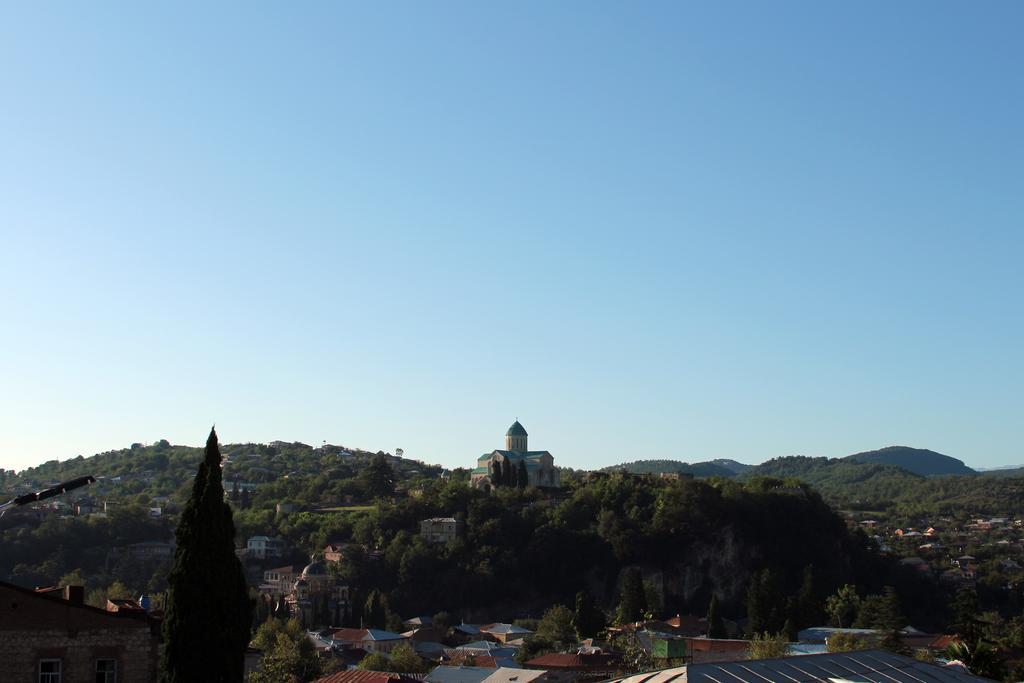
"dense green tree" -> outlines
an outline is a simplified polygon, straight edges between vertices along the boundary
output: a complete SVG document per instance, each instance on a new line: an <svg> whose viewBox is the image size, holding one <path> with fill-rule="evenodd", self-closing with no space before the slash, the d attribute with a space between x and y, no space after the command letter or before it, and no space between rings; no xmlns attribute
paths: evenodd
<svg viewBox="0 0 1024 683"><path fill-rule="evenodd" d="M86 586L86 580L82 573L81 569L77 569L77 568L61 577L58 583L59 586Z"/></svg>
<svg viewBox="0 0 1024 683"><path fill-rule="evenodd" d="M238 682L242 680L244 652L250 640L252 611L243 569L234 549L234 528L231 509L225 501L221 475L221 458L215 431L211 430L189 499L182 512L176 531L176 547L173 566L168 579L168 598L163 624L164 651L161 660L160 672L162 683L188 683L199 680L215 682Z"/></svg>
<svg viewBox="0 0 1024 683"><path fill-rule="evenodd" d="M390 654L390 667L389 671L400 673L425 674L431 669L430 665L416 654L413 648L410 644L406 643L395 648Z"/></svg>
<svg viewBox="0 0 1024 683"><path fill-rule="evenodd" d="M359 475L359 480L367 497L373 499L394 495L395 485L395 474L384 453L377 453L366 468Z"/></svg>
<svg viewBox="0 0 1024 683"><path fill-rule="evenodd" d="M262 623L253 636L252 645L263 652L257 677L250 679L250 683L274 683L291 680L291 676L295 676L304 682L320 675L322 669L313 644L296 619L292 618L287 620L270 619Z"/></svg>
<svg viewBox="0 0 1024 683"><path fill-rule="evenodd" d="M302 657L297 644L284 633L277 633L269 647L265 648L257 669L248 677L248 683L291 683L296 680L295 670L302 668ZM301 677L297 680L306 680Z"/></svg>
<svg viewBox="0 0 1024 683"><path fill-rule="evenodd" d="M575 603L575 610L573 616L573 625L580 638L593 638L606 627L605 614L599 609L590 593L584 590L577 593Z"/></svg>
<svg viewBox="0 0 1024 683"><path fill-rule="evenodd" d="M997 651L989 645L981 642L972 645L966 642L959 642L951 645L946 649L945 654L947 659L961 661L973 675L996 680L1003 680L1005 667Z"/></svg>
<svg viewBox="0 0 1024 683"><path fill-rule="evenodd" d="M707 638L713 638L720 639L729 637L721 614L717 598L713 593L709 605L706 619L707 623Z"/></svg>
<svg viewBox="0 0 1024 683"><path fill-rule="evenodd" d="M840 587L835 594L827 598L825 608L832 620L832 626L843 628L849 628L858 617L861 607L861 600L854 585L847 584Z"/></svg>
<svg viewBox="0 0 1024 683"><path fill-rule="evenodd" d="M370 653L359 662L358 668L373 671L382 671L386 672L391 670L391 660L383 654L379 653Z"/></svg>
<svg viewBox="0 0 1024 683"><path fill-rule="evenodd" d="M492 459L490 465L490 473L492 486L496 487L500 487L504 484L502 467L500 461Z"/></svg>
<svg viewBox="0 0 1024 683"><path fill-rule="evenodd" d="M763 633L754 633L750 640L750 659L756 660L763 659L775 659L787 656L788 652L788 642L785 634L780 632L775 634Z"/></svg>
<svg viewBox="0 0 1024 683"><path fill-rule="evenodd" d="M554 643L556 648L563 649L577 642L577 634L573 622L573 612L563 605L555 605L545 611L537 626L536 636Z"/></svg>
<svg viewBox="0 0 1024 683"><path fill-rule="evenodd" d="M617 624L626 624L635 622L642 619L647 608L642 573L639 567L629 567L623 573L620 586L620 601L616 616Z"/></svg>
<svg viewBox="0 0 1024 683"><path fill-rule="evenodd" d="M838 632L828 636L826 643L827 651L833 653L856 651L867 649L872 646L872 641L867 638L861 637L854 633L848 633Z"/></svg>

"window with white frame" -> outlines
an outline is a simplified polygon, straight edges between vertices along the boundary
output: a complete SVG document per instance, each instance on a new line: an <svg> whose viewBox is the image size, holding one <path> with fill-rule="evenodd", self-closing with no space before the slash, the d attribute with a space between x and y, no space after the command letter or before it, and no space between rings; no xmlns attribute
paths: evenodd
<svg viewBox="0 0 1024 683"><path fill-rule="evenodd" d="M96 659L96 668L95 683L116 683L117 663L116 659Z"/></svg>
<svg viewBox="0 0 1024 683"><path fill-rule="evenodd" d="M59 659L39 659L39 672L38 683L62 683L62 661Z"/></svg>

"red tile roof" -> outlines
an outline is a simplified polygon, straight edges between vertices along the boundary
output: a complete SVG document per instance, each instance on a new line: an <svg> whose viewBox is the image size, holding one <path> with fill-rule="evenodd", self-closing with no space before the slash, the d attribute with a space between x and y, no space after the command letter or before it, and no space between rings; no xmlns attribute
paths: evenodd
<svg viewBox="0 0 1024 683"><path fill-rule="evenodd" d="M422 679L404 674L363 670L359 669L350 669L333 673L315 680L313 683L408 683L417 682Z"/></svg>
<svg viewBox="0 0 1024 683"><path fill-rule="evenodd" d="M721 652L749 650L750 646L750 641L745 640L723 639L693 638L685 638L688 650L696 652Z"/></svg>
<svg viewBox="0 0 1024 683"><path fill-rule="evenodd" d="M330 637L335 640L350 642L361 642L366 636L368 632L364 629L342 628L331 630Z"/></svg>
<svg viewBox="0 0 1024 683"><path fill-rule="evenodd" d="M550 653L527 661L525 665L530 667L554 670L572 670L576 671L587 670L606 670L615 666L616 659L613 655L607 654L554 653Z"/></svg>

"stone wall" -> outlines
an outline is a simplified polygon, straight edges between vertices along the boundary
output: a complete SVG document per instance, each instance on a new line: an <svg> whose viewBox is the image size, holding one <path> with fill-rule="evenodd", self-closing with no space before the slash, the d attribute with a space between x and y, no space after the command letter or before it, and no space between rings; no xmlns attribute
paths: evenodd
<svg viewBox="0 0 1024 683"><path fill-rule="evenodd" d="M156 680L157 644L147 625L143 624L141 628L92 629L76 633L65 630L34 630L16 631L4 630L0 636L0 677L5 683L37 683L39 659L62 659L62 683L91 683L96 680L96 659L115 659L117 663L117 683L151 683Z"/></svg>

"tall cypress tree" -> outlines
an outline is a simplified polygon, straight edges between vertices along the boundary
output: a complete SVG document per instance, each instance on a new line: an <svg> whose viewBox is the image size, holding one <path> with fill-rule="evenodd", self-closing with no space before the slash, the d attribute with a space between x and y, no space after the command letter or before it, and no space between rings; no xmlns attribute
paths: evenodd
<svg viewBox="0 0 1024 683"><path fill-rule="evenodd" d="M515 486L515 476L512 470L512 464L507 458L502 461L502 480L504 486L513 487Z"/></svg>
<svg viewBox="0 0 1024 683"><path fill-rule="evenodd" d="M584 590L577 593L576 597L575 610L573 617L573 625L580 638L587 638L596 636L606 625L604 613L598 608L589 592Z"/></svg>
<svg viewBox="0 0 1024 683"><path fill-rule="evenodd" d="M617 622L621 625L631 623L641 619L647 607L646 598L644 589L642 571L637 567L629 567L623 572L620 585L620 601L616 617Z"/></svg>
<svg viewBox="0 0 1024 683"><path fill-rule="evenodd" d="M529 479L525 459L521 459L518 464L517 473L517 487L520 489L525 489L529 485Z"/></svg>
<svg viewBox="0 0 1024 683"><path fill-rule="evenodd" d="M503 485L502 474L502 469L500 461L492 460L491 463L491 483L493 487L499 487Z"/></svg>
<svg viewBox="0 0 1024 683"><path fill-rule="evenodd" d="M710 600L706 619L707 625L707 637L714 639L723 639L728 637L728 633L721 615L717 598L713 593Z"/></svg>
<svg viewBox="0 0 1024 683"><path fill-rule="evenodd" d="M234 551L234 528L231 509L224 499L218 442L215 431L211 430L206 446L204 457L194 481L192 493L182 513L176 532L176 551L168 582L167 605L162 627L165 647L161 660L160 680L164 683L191 683L197 680L224 683L241 683L243 676L243 658L251 633L252 611L243 569Z"/></svg>

